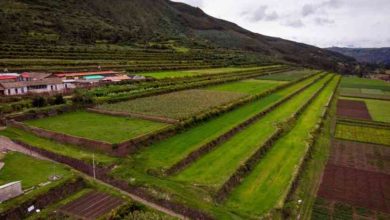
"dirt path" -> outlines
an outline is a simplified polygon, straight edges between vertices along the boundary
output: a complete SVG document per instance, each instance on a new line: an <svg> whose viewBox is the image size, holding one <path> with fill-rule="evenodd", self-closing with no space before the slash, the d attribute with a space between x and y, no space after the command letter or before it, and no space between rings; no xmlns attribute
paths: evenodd
<svg viewBox="0 0 390 220"><path fill-rule="evenodd" d="M51 160L47 158L42 156L41 155L27 149L15 143L8 138L3 136L0 136L0 151L6 151L6 150L19 152L42 160Z"/></svg>

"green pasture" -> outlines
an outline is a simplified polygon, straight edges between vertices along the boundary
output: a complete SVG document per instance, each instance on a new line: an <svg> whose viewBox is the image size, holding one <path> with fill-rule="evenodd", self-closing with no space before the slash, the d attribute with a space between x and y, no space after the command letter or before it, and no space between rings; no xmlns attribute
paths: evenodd
<svg viewBox="0 0 390 220"><path fill-rule="evenodd" d="M260 161L250 175L245 178L241 185L234 189L231 195L228 199L225 204L231 208L249 215L262 215L268 212L273 208L281 208L283 200L287 193L295 175L307 150L308 144L307 140L310 138L310 133L316 126L328 100L335 90L337 83L337 79L335 79L326 88L304 112L298 119L295 125L290 132L278 140L266 155Z"/></svg>
<svg viewBox="0 0 390 220"><path fill-rule="evenodd" d="M249 158L278 128L278 124L286 120L291 116L328 80L330 79L331 75L329 75L304 91L286 102L271 112L249 127L237 134L225 143L219 146L213 151L198 160L183 171L173 178L179 181L187 181L193 183L207 185L215 187L219 187L233 174L235 170Z"/></svg>
<svg viewBox="0 0 390 220"><path fill-rule="evenodd" d="M260 94L261 93L276 87L279 85L283 84L285 82L277 81L265 80L247 79L249 80L244 80L236 82L228 83L220 85L212 86L204 89L218 91L227 91L231 92L244 93L252 95Z"/></svg>
<svg viewBox="0 0 390 220"><path fill-rule="evenodd" d="M336 131L335 135L337 138L355 141L373 143L375 144L390 145L390 129L375 127L361 126L357 125L345 124L338 123L336 127Z"/></svg>
<svg viewBox="0 0 390 220"><path fill-rule="evenodd" d="M47 139L36 136L33 134L19 129L13 128L7 128L7 129L0 131L0 135L8 137L14 140L18 140L36 147L51 151L60 155L66 156L87 162L92 164L93 155L94 155L96 163L102 165L112 165L117 159L101 153L99 152L93 152L76 146L64 144Z"/></svg>
<svg viewBox="0 0 390 220"><path fill-rule="evenodd" d="M271 74L258 77L258 79L265 80L288 81L292 81L304 77L317 72L312 70L306 69L303 70L297 70L279 73L275 74Z"/></svg>
<svg viewBox="0 0 390 220"><path fill-rule="evenodd" d="M365 78L361 78L353 76L349 76L351 77L344 77L342 78L340 86L343 88L347 88L366 89L371 89L369 90L365 90L372 93L372 90L381 90L385 92L386 92L390 91L390 83L380 80L369 79ZM378 93L378 91L375 92Z"/></svg>
<svg viewBox="0 0 390 220"><path fill-rule="evenodd" d="M73 112L45 118L41 119L26 121L27 124L33 126L48 130L75 136L111 143L119 143L163 128L169 125L166 124L133 118L119 117L93 113L82 111L76 111L78 112Z"/></svg>
<svg viewBox="0 0 390 220"><path fill-rule="evenodd" d="M155 72L139 73L138 75L146 76L151 77L158 79L170 78L185 77L214 74L231 73L239 71L243 71L260 70L265 68L266 67L272 67L270 66L262 66L258 67L249 67L249 68L231 67L218 68L204 69L188 70L180 71L159 71Z"/></svg>
<svg viewBox="0 0 390 220"><path fill-rule="evenodd" d="M38 159L16 152L8 152L3 159L4 167L0 171L0 185L16 181L21 181L23 189L27 189L32 187L37 186L42 183L48 182L51 176L56 175L66 178L72 175L69 169L62 165L48 161Z"/></svg>

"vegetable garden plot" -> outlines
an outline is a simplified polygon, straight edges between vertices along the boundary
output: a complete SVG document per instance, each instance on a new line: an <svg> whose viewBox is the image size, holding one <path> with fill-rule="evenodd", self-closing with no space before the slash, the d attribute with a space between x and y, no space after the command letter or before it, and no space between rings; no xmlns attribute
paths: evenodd
<svg viewBox="0 0 390 220"><path fill-rule="evenodd" d="M337 105L337 115L341 117L342 117L365 120L372 120L365 102L360 101L350 100L339 99Z"/></svg>
<svg viewBox="0 0 390 220"><path fill-rule="evenodd" d="M81 197L76 200L69 203L59 208L59 211L65 213L63 214L69 215L73 217L84 219L96 219L103 216L103 215L107 214L112 210L118 207L124 203L124 201L118 198L104 193L98 192L92 192Z"/></svg>
<svg viewBox="0 0 390 220"><path fill-rule="evenodd" d="M348 203L357 206L364 207L389 213L390 211L390 200L388 199L390 194L390 175L376 172L365 171L357 169L328 164L326 167L321 185L318 194L321 197L330 200L334 200Z"/></svg>
<svg viewBox="0 0 390 220"><path fill-rule="evenodd" d="M376 172L381 172L390 175L390 147L378 145L361 143L357 142L337 140L332 141L332 145L330 157L328 163L335 165Z"/></svg>
<svg viewBox="0 0 390 220"><path fill-rule="evenodd" d="M244 97L247 95L243 94L231 92L225 92L201 90L183 90L185 91L176 92L132 100L113 104L105 104L97 107L100 109L112 111L134 113L138 113L148 115L152 115L176 119L185 119L208 110L215 107L226 104Z"/></svg>
<svg viewBox="0 0 390 220"><path fill-rule="evenodd" d="M356 141L368 143L380 144L385 145L390 145L390 129L386 128L366 126L353 125L349 124L338 123L336 127L335 137L340 139Z"/></svg>

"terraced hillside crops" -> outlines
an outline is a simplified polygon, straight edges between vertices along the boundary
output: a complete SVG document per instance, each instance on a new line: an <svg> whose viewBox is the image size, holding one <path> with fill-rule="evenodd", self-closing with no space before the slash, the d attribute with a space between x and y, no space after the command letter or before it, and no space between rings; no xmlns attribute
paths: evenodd
<svg viewBox="0 0 390 220"><path fill-rule="evenodd" d="M278 66L254 71L250 70L240 71L236 69L221 73L162 79L155 81L162 87L154 87L150 84L131 84L117 85L104 88L109 94L98 95L98 89L89 91L95 97L119 99L94 108L108 110L99 114L82 111L68 113L24 122L30 125L65 134L113 143L129 140L131 145L140 140L144 145L136 148L130 154L120 158L86 147L82 148L37 136L27 131L9 127L0 133L20 143L28 144L34 150L44 150L54 154L53 158L91 175L93 157L98 167L97 178L105 182L177 213L196 219L257 219L262 217L281 218L301 212L300 196L295 196L297 186L302 188L302 174L307 171L320 179L322 167L317 165L314 171L310 171L316 161L311 161L312 151L319 146L316 139L321 133L321 142L330 144L329 130L335 131L335 138L350 139L371 143L369 153L374 155L363 157L369 161L375 155L377 168L367 161L364 166L369 167L365 172L385 172L380 175L365 175L386 182L387 163L381 163L388 150L376 150L374 137L379 137L381 145L387 145L387 115L383 112L370 111L368 101L366 110L375 120L363 120L345 117L333 118L337 109L348 105L335 105L340 100L356 101L355 98L339 98L336 93L341 76L316 71L302 70L292 72L289 68ZM323 188L337 183L332 181L331 170L342 170L346 176L358 174L333 166L326 166L322 192L330 198L345 205L350 201L356 206L356 198L334 197L331 190ZM348 216L358 209L337 205L325 206L320 207L331 211L330 215ZM180 119L177 123L168 124L155 121L152 117L141 119L133 117L151 116L163 118ZM314 213L318 213L314 200L304 199L305 208L315 206ZM337 155L341 158L348 158L343 154L354 150L339 151ZM314 184L320 181L308 180L306 176L303 184ZM323 168L328 150L322 150ZM124 112L130 115L112 116L108 114ZM386 212L380 198L379 212ZM269 73L268 79L258 79L261 75ZM317 194L317 189L304 192ZM321 148L328 148L328 144L320 144ZM336 186L345 189L350 184ZM143 93L141 88L147 88L148 93ZM134 140L142 134L144 138ZM311 189L316 189L315 185L307 187ZM219 81L210 83L209 79ZM354 169L359 167L355 162ZM338 124L331 129L332 124ZM194 89L191 85L199 86Z"/></svg>

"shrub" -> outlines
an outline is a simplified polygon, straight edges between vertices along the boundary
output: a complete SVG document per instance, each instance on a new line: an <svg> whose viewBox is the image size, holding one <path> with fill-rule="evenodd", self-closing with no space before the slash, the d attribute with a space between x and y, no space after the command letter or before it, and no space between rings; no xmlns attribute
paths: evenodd
<svg viewBox="0 0 390 220"><path fill-rule="evenodd" d="M32 101L32 106L35 107L43 107L47 105L46 99L40 96L36 96L38 97L34 97Z"/></svg>
<svg viewBox="0 0 390 220"><path fill-rule="evenodd" d="M72 100L73 104L78 105L84 106L85 105L91 105L95 102L94 101L91 95L83 93L79 92L81 91L76 91L72 98Z"/></svg>
<svg viewBox="0 0 390 220"><path fill-rule="evenodd" d="M59 94L55 96L54 101L54 105L58 105L65 104L65 101L62 95L60 94Z"/></svg>

